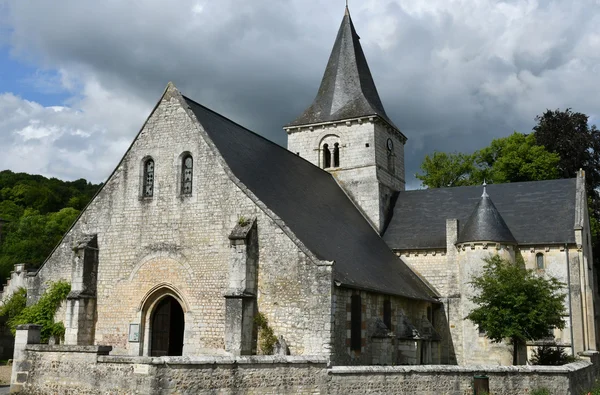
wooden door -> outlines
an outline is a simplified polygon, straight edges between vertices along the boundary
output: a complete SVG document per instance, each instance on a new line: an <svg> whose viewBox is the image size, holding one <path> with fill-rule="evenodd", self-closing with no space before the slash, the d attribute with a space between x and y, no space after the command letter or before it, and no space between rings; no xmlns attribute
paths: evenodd
<svg viewBox="0 0 600 395"><path fill-rule="evenodd" d="M151 356L164 356L168 355L170 334L171 308L171 297L166 297L157 306L153 314L151 322Z"/></svg>

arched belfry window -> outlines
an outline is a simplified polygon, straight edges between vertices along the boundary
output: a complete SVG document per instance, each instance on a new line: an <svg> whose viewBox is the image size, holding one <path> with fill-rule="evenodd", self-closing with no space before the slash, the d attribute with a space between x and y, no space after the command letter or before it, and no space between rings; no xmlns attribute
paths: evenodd
<svg viewBox="0 0 600 395"><path fill-rule="evenodd" d="M143 197L152 197L154 190L154 181L155 167L154 160L150 158L145 161L144 163L143 186Z"/></svg>
<svg viewBox="0 0 600 395"><path fill-rule="evenodd" d="M336 142L334 145L333 158L333 165L334 167L338 167L340 166L339 153L339 143Z"/></svg>
<svg viewBox="0 0 600 395"><path fill-rule="evenodd" d="M321 156L320 160L320 164L322 168L326 169L339 167L342 159L342 145L339 136L330 134L322 138L319 142L319 148Z"/></svg>
<svg viewBox="0 0 600 395"><path fill-rule="evenodd" d="M192 155L188 154L183 156L182 161L181 184L181 194L188 196L192 194L193 174L193 160Z"/></svg>
<svg viewBox="0 0 600 395"><path fill-rule="evenodd" d="M331 152L328 144L324 144L323 147L323 168L330 168L331 166Z"/></svg>
<svg viewBox="0 0 600 395"><path fill-rule="evenodd" d="M537 255L536 253L536 268L539 269L544 269L544 256L542 253L538 253Z"/></svg>

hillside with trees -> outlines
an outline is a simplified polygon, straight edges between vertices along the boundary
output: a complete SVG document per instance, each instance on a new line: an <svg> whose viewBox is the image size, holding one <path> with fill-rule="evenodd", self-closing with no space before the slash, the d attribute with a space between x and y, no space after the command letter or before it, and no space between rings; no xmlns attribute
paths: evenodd
<svg viewBox="0 0 600 395"><path fill-rule="evenodd" d="M27 263L34 268L39 267L97 191L101 185L95 185L83 179L66 182L57 179L6 170L0 172L0 217L3 221L0 245L0 281L4 281L16 263Z"/></svg>

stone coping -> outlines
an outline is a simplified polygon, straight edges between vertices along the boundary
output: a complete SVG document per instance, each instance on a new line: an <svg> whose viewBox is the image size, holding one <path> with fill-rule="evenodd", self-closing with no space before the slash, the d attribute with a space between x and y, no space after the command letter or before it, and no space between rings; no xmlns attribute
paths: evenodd
<svg viewBox="0 0 600 395"><path fill-rule="evenodd" d="M498 373L521 373L525 374L529 373L566 374L586 368L594 364L583 360L560 366L523 365L517 366L481 365L469 365L465 366L449 365L413 365L391 366L333 366L328 369L329 373L341 375L348 374L394 374L417 373L433 373L437 374L450 373L468 373L475 374Z"/></svg>
<svg viewBox="0 0 600 395"><path fill-rule="evenodd" d="M222 365L277 364L308 364L327 365L328 361L327 357L315 356L241 356L237 357L217 356L175 356L153 357L114 355L98 356L98 363L105 363L139 364L160 365Z"/></svg>
<svg viewBox="0 0 600 395"><path fill-rule="evenodd" d="M59 345L37 344L29 344L25 346L25 351L48 352L77 353L94 353L100 355L107 355L112 350L112 346L92 345Z"/></svg>

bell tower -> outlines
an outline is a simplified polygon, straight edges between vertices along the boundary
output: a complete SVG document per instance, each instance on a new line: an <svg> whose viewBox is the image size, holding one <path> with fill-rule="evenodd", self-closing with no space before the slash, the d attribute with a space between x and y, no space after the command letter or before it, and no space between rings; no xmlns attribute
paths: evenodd
<svg viewBox="0 0 600 395"><path fill-rule="evenodd" d="M347 6L339 30L317 94L312 104L296 119L284 127L288 135L288 150L331 173L340 185L377 230L381 233L386 224L394 195L405 188L404 148L407 139L388 117L379 96Z"/></svg>

